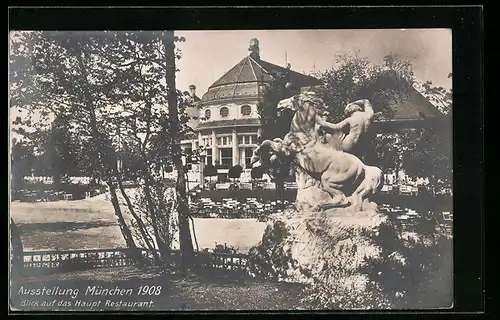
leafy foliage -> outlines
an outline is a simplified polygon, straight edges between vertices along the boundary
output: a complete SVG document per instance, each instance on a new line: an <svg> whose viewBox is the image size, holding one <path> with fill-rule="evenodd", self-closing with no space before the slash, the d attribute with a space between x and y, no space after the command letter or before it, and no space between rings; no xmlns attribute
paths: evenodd
<svg viewBox="0 0 500 320"><path fill-rule="evenodd" d="M243 168L239 165L236 165L229 169L228 173L228 177L232 179L239 179L241 176L242 171L243 173Z"/></svg>
<svg viewBox="0 0 500 320"><path fill-rule="evenodd" d="M46 131L47 124L53 122L47 155L53 156L52 167L60 169L62 174L75 167L87 172L94 178L104 180L110 189L112 202L124 237L130 247L134 247L130 231L121 213L121 209L116 190L119 189L129 210L142 231L143 240L154 246L147 236L145 224L140 215L136 214L133 204L124 190L122 182L124 175L131 178L139 177L144 184L144 195L151 220L168 213L162 208L165 204L156 201L156 190L162 178L157 174L161 165L170 162L181 154L174 154L177 141L171 137L186 132L184 108L190 103L175 88L175 59L180 58L180 53L172 43L186 39L174 37L172 32L59 32L39 31L17 33L11 37L10 77L11 81L10 106L24 110L25 116L18 119L17 125L31 127L35 133L19 132L30 139ZM126 165L126 170L121 170L116 164L119 159ZM163 221L159 218L152 223L156 227ZM165 237L157 236L158 241Z"/></svg>
<svg viewBox="0 0 500 320"><path fill-rule="evenodd" d="M287 73L279 75L275 75L275 80L272 82L263 86L262 91L261 101L258 103L257 108L261 124L261 133L262 131L261 139L272 139L278 137L283 137L288 131L290 123L285 121L281 121L281 117L278 117L277 108L278 102L292 95L292 91L287 88L286 86L288 75Z"/></svg>
<svg viewBox="0 0 500 320"><path fill-rule="evenodd" d="M424 90L424 95L431 101L436 104L441 112L445 114L449 114L452 110L452 98L453 98L451 89L446 89L440 86L434 86L432 81L427 81L421 86ZM448 78L452 78L452 73L449 73Z"/></svg>
<svg viewBox="0 0 500 320"><path fill-rule="evenodd" d="M452 97L451 90L433 86L430 80L421 85L423 93L431 102L435 103L445 116L442 121L434 126L421 129L407 130L380 133L370 130L365 134L365 138L359 141L360 158L366 163L377 166L386 172L396 169L403 169L412 176L425 176L450 182L451 178L451 121ZM368 59L355 54L337 55L337 64L333 69L316 74L325 83L316 90L329 107L331 121L337 122L344 118L343 109L347 103L360 99L369 99L376 113L383 119L393 119L398 104L409 98L409 89L415 84L410 60L404 58L391 53L384 58L385 66L370 63ZM452 77L451 72L448 77Z"/></svg>
<svg viewBox="0 0 500 320"><path fill-rule="evenodd" d="M287 278L287 271L292 267L298 267L297 263L292 256L291 249L285 250L282 248L290 234L285 224L280 221L275 221L273 226L268 225L265 231L261 243L257 246L250 249L249 256L249 271L255 275L261 277L275 280L275 281Z"/></svg>
<svg viewBox="0 0 500 320"><path fill-rule="evenodd" d="M367 58L360 57L356 51L353 55L349 53L337 55L336 61L337 65L332 69L317 73L317 76L323 81L323 85L317 88L316 91L329 107L330 116L332 121L338 122L345 117L343 113L344 107L349 103L361 99L367 99L371 102L375 112L380 112L384 118L390 119L395 115L394 104L408 98L408 89L411 84L411 79L413 75L410 61L393 54L386 56L386 61L390 61L393 66L397 65L398 72L388 70L384 66L371 63Z"/></svg>
<svg viewBox="0 0 500 320"><path fill-rule="evenodd" d="M451 302L451 294L452 276L451 261L452 249L451 240L439 231L438 221L430 216L423 216L413 228L417 232L413 235L404 233L388 225L384 226L374 239L382 250L381 255L385 258L380 260L368 259L368 263L362 270L370 275L370 279L380 285L382 290L388 295L394 307L403 309L414 308L418 305L424 308L430 308L443 307L442 303ZM434 292L433 288L441 288L440 292Z"/></svg>

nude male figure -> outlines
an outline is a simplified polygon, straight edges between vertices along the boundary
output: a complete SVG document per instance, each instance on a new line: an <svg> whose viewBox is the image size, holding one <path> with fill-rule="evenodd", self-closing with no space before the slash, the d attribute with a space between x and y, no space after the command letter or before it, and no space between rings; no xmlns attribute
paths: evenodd
<svg viewBox="0 0 500 320"><path fill-rule="evenodd" d="M336 125L328 122L323 118L318 117L317 121L321 128L322 128L327 132L332 134L348 127L349 133L343 138L342 145L342 150L346 152L350 152L358 142L361 136L365 133L372 122L375 114L369 100L365 99L361 99L354 102L350 103L345 107L344 112L348 117Z"/></svg>

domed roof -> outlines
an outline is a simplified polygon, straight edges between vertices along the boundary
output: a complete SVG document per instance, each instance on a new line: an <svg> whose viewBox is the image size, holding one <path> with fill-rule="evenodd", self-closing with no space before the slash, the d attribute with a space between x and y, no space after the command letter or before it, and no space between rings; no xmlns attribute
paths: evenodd
<svg viewBox="0 0 500 320"><path fill-rule="evenodd" d="M201 100L202 105L210 103L226 102L250 99L257 99L259 95L258 90L260 85L272 82L281 74L289 72L289 81L296 87L315 86L321 84L320 80L313 77L301 74L262 60L259 57L258 41L255 39L251 39L257 42L251 42L250 55L244 58L210 86L208 90L203 96Z"/></svg>

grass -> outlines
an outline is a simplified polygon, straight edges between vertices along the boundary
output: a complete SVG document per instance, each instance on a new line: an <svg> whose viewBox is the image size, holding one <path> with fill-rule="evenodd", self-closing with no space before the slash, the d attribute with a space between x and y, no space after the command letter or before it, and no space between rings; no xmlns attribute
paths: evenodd
<svg viewBox="0 0 500 320"><path fill-rule="evenodd" d="M129 308L125 307L119 310L139 310L143 311L174 310L287 310L301 308L297 296L300 286L291 284L278 284L233 280L213 277L209 279L197 276L183 278L175 274L170 273L166 274L155 268L141 269L130 267L103 269L82 272L74 272L38 277L26 278L19 284L13 287L11 297L11 305L24 311L44 310L59 311L81 311L117 310L119 309L105 306L106 300L139 301L153 301L151 305L143 307ZM43 296L35 297L17 294L21 285L25 289L36 289L59 287L63 289L79 289L78 295L74 298L67 296L54 297L50 296ZM84 295L88 286L100 286L107 288L133 289L135 293L131 296L98 296ZM148 285L161 285L161 294L157 296L137 296L136 291L139 287ZM38 300L38 307L21 307L22 300ZM89 303L94 301L94 307L75 307L76 300L81 300ZM41 307L41 301L50 302L54 300L59 300L55 305ZM72 306L56 306L61 300L72 303Z"/></svg>
<svg viewBox="0 0 500 320"><path fill-rule="evenodd" d="M12 293L11 298L13 306L23 310L67 310L115 310L119 309L104 306L106 300L141 301L153 301L152 306L134 308L141 311L170 310L281 310L294 309L300 305L296 296L299 286L288 284L278 284L227 279L211 276L210 278L198 276L184 278L174 274L166 274L154 269L139 269L132 267L91 270L25 278L22 283L25 288L50 288L54 287L79 289L80 293L79 298L74 299L63 297L31 297L17 295L16 287ZM10 205L10 214L19 225L25 251L58 249L63 250L126 247L117 223L112 206L102 195L91 199L70 201L27 203L15 202ZM216 242L233 246L244 252L259 242L266 225L254 219L195 219L195 228L197 241L200 248L214 248ZM82 296L88 286L100 285L106 288L137 288L141 285L157 285L162 284L163 290L161 296L155 297L96 297ZM73 307L52 305L41 307L42 301L52 302L53 300L73 302ZM98 303L102 301L98 307L74 307L75 300ZM38 300L38 307L20 307L22 300ZM126 215L125 220L132 219Z"/></svg>
<svg viewBox="0 0 500 320"><path fill-rule="evenodd" d="M110 201L102 195L84 200L27 203L21 202L13 202L10 206L10 214L19 226L25 251L40 250L53 250L92 249L126 247L121 233ZM246 252L260 241L265 227L265 223L259 222L255 219L195 219L195 229L196 239L200 250L206 248L211 249L215 247L215 242L236 247L241 252ZM129 221L133 218L125 213L125 220Z"/></svg>

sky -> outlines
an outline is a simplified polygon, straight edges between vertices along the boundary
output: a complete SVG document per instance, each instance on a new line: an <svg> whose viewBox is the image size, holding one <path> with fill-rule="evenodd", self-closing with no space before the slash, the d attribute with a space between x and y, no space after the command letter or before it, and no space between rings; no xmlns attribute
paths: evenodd
<svg viewBox="0 0 500 320"><path fill-rule="evenodd" d="M447 76L452 70L452 38L450 29L367 29L349 30L248 30L188 31L175 31L176 35L185 37L186 41L176 44L182 53L181 59L177 61L177 68L181 70L176 75L176 87L183 91L188 90L189 85L194 84L199 98L207 91L208 87L247 55L250 39L257 38L259 42L261 59L285 67L287 62L291 64L292 70L308 74L314 70L318 71L330 69L335 66L335 54L358 51L360 56L364 56L374 63L382 63L383 57L392 52L411 59L415 76L421 81L432 81L435 85L450 89L452 84ZM16 110L11 110L11 119L19 115Z"/></svg>
<svg viewBox="0 0 500 320"><path fill-rule="evenodd" d="M290 62L292 70L309 74L314 68L318 71L330 69L335 65L335 54L359 51L359 55L367 58L374 63L382 63L383 57L391 52L411 59L415 75L419 81L432 81L435 85L450 89L452 84L448 76L452 69L452 42L451 29L367 29L345 30L250 30L184 31L176 31L176 35L186 37L186 42L178 43L177 47L182 51L181 58L177 63L179 71L176 77L178 90L186 90L191 83L196 86L197 95L201 97L207 91L208 87L247 55L250 39L257 38L259 42L261 59L282 66L286 66L286 62Z"/></svg>

